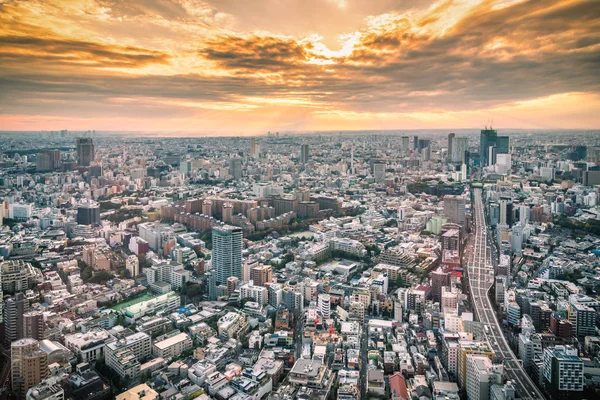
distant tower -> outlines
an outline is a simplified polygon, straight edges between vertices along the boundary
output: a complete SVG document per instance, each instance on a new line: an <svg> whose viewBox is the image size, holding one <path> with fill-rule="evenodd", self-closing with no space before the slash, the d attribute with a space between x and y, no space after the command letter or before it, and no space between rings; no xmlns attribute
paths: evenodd
<svg viewBox="0 0 600 400"><path fill-rule="evenodd" d="M240 180L242 176L242 166L241 159L237 158L235 158L230 160L230 167L229 165L230 171L229 170L230 174L235 180Z"/></svg>
<svg viewBox="0 0 600 400"><path fill-rule="evenodd" d="M79 166L89 166L94 161L95 157L95 149L92 138L77 138L76 145L77 143L77 160Z"/></svg>
<svg viewBox="0 0 600 400"><path fill-rule="evenodd" d="M350 171L350 175L354 175L355 174L354 167L354 145L352 145L351 150L351 154Z"/></svg>
<svg viewBox="0 0 600 400"><path fill-rule="evenodd" d="M455 138L456 134L454 133L449 133L448 136L448 145L447 158L451 158L453 150L453 142Z"/></svg>
<svg viewBox="0 0 600 400"><path fill-rule="evenodd" d="M303 144L301 147L300 158L301 163L307 163L309 160L309 147L307 144Z"/></svg>

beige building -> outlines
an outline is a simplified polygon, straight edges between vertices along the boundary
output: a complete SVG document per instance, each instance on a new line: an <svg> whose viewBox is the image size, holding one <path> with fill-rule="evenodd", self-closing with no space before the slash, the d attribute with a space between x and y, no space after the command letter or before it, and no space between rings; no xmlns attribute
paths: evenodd
<svg viewBox="0 0 600 400"><path fill-rule="evenodd" d="M11 345L11 367L12 389L17 398L24 399L28 390L39 383L48 376L48 371L47 354L41 350L38 340L30 338L16 340Z"/></svg>

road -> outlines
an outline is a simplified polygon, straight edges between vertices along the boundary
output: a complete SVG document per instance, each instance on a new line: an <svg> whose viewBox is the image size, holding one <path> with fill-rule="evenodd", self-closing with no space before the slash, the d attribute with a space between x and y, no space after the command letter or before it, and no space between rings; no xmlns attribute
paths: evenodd
<svg viewBox="0 0 600 400"><path fill-rule="evenodd" d="M363 327L361 331L360 358L360 392L361 394L360 399L367 399L367 384L368 360L368 318L366 315L363 323Z"/></svg>
<svg viewBox="0 0 600 400"><path fill-rule="evenodd" d="M486 225L481 189L474 189L474 206L473 210L475 225L475 234L473 239L472 248L468 262L468 276L471 298L476 318L484 325L484 335L495 353L495 357L504 361L504 374L507 380L511 380L514 384L518 398L525 400L539 400L545 398L523 369L521 363L510 348L503 334L494 309L489 298L488 293L494 282L494 272L491 249L494 245Z"/></svg>

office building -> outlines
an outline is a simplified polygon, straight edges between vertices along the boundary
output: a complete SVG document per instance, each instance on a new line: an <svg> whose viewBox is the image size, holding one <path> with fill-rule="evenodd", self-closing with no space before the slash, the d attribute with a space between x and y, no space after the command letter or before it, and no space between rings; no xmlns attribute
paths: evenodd
<svg viewBox="0 0 600 400"><path fill-rule="evenodd" d="M579 398L584 388L584 365L582 360L578 357L576 349L568 346L545 347L543 355L543 375L546 386L551 395L553 400L560 399Z"/></svg>
<svg viewBox="0 0 600 400"><path fill-rule="evenodd" d="M488 357L484 355L469 354L467 357L467 369L466 388L467 398L470 400L490 400L490 387L494 384L502 384L502 374L503 370L502 365L494 365Z"/></svg>
<svg viewBox="0 0 600 400"><path fill-rule="evenodd" d="M61 154L60 150L44 150L36 155L36 171L40 172L51 171L60 168L61 162Z"/></svg>
<svg viewBox="0 0 600 400"><path fill-rule="evenodd" d="M452 150L450 154L451 159L452 163L457 163L455 164L462 163L460 164L466 163L465 159L465 154L468 150L468 138L462 137L457 137L452 140Z"/></svg>
<svg viewBox="0 0 600 400"><path fill-rule="evenodd" d="M568 319L571 323L573 327L575 336L581 340L582 340L587 336L595 336L595 329L596 311L592 308L586 305L577 303L576 301L571 301L568 308Z"/></svg>
<svg viewBox="0 0 600 400"><path fill-rule="evenodd" d="M216 275L216 280L217 284L225 284L227 280L231 275L242 279L242 242L243 236L241 228L226 225L226 226L212 228L212 235L213 246L212 253L212 262L213 270Z"/></svg>
<svg viewBox="0 0 600 400"><path fill-rule="evenodd" d="M86 167L91 165L95 158L95 149L92 138L77 138L76 147L77 145L77 160L78 166L82 166Z"/></svg>
<svg viewBox="0 0 600 400"><path fill-rule="evenodd" d="M77 211L77 223L80 225L96 225L100 224L100 210L99 205L95 204L86 204L78 206Z"/></svg>
<svg viewBox="0 0 600 400"><path fill-rule="evenodd" d="M484 355L492 361L495 353L487 342L478 342L462 339L458 341L459 346L458 353L458 383L462 390L466 390L467 378L467 355Z"/></svg>
<svg viewBox="0 0 600 400"><path fill-rule="evenodd" d="M40 345L37 340L30 338L26 338L15 341L11 345L11 371L12 389L15 396L20 399L24 399L29 389L39 383L48 376L48 369L47 354L40 349Z"/></svg>
<svg viewBox="0 0 600 400"><path fill-rule="evenodd" d="M498 136L497 131L492 129L483 129L480 134L480 166L486 166L495 165L496 161L495 156L498 154L506 154L510 153L509 136Z"/></svg>
<svg viewBox="0 0 600 400"><path fill-rule="evenodd" d="M444 217L447 218L449 222L453 223L458 224L464 227L466 223L466 198L463 196L450 195L446 195L443 200L444 206Z"/></svg>
<svg viewBox="0 0 600 400"><path fill-rule="evenodd" d="M409 137L407 136L402 136L401 139L401 151L404 153L408 152L409 146Z"/></svg>
<svg viewBox="0 0 600 400"><path fill-rule="evenodd" d="M229 167L229 173L235 181L236 180L240 180L242 176L242 160L239 158L234 158L230 160Z"/></svg>
<svg viewBox="0 0 600 400"><path fill-rule="evenodd" d="M300 155L300 162L303 163L308 163L310 159L309 145L305 144L303 144L302 146L301 144Z"/></svg>
<svg viewBox="0 0 600 400"><path fill-rule="evenodd" d="M453 146L456 135L455 133L449 133L448 136L447 155L448 158L452 158L451 157L453 150Z"/></svg>

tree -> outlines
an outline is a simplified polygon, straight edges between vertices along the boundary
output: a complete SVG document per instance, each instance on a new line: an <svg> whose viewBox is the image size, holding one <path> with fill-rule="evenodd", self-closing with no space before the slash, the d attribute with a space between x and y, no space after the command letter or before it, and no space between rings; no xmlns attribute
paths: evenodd
<svg viewBox="0 0 600 400"><path fill-rule="evenodd" d="M396 282L397 287L399 287L400 288L404 286L404 282L403 277L401 274L398 274Z"/></svg>

